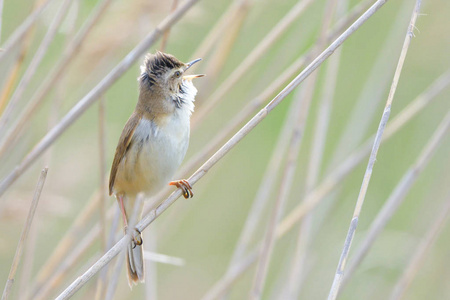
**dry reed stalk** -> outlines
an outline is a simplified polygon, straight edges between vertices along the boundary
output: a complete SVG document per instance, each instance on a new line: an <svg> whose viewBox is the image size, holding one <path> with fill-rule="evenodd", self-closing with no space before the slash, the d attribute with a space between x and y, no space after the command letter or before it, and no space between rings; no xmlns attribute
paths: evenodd
<svg viewBox="0 0 450 300"><path fill-rule="evenodd" d="M36 252L36 243L38 239L39 227L39 219L37 215L35 218L35 226L31 227L28 240L26 244L25 249L23 264L19 284L19 292L18 299L25 300L30 299L30 285L34 263L35 256Z"/></svg>
<svg viewBox="0 0 450 300"><path fill-rule="evenodd" d="M80 240L75 240L76 246L71 247L69 254L67 249L65 252L59 252L59 254L64 255L63 259L61 258L49 275L40 285L35 284L33 285L34 291L32 293L42 295L41 291L45 290L44 296L56 288L63 283L63 278L68 275L67 270L73 269L81 257L83 255L97 242L100 235L100 224L97 223L91 226L92 229L87 232L82 234L82 238ZM116 213L113 219L111 227L111 234L108 239L107 249L112 247L117 239L115 233L118 227L120 214ZM101 275L108 273L108 265L101 271L105 272ZM107 217L111 217L113 210L109 210ZM56 263L56 260L48 259L52 263ZM81 234L81 230L77 233ZM120 212L117 208L117 212ZM73 227L70 230L72 231Z"/></svg>
<svg viewBox="0 0 450 300"><path fill-rule="evenodd" d="M435 131L417 159L405 173L393 191L388 198L370 226L369 230L364 239L360 244L355 254L348 267L342 283L343 287L348 282L355 271L367 254L375 241L401 204L403 203L407 194L434 154L439 144L445 140L445 135L450 127L450 111L444 118Z"/></svg>
<svg viewBox="0 0 450 300"><path fill-rule="evenodd" d="M0 42L1 40L2 29L3 19L3 10L4 0L0 0Z"/></svg>
<svg viewBox="0 0 450 300"><path fill-rule="evenodd" d="M144 252L145 274L146 277L145 282L145 292L146 300L154 300L158 299L157 280L157 264L154 258L159 256L156 254L157 248L157 237L155 232L155 227L147 230L144 233L146 245L146 249ZM180 258L176 258L166 257L164 255L160 256L167 259L166 263L173 261L177 266L184 265L184 261ZM180 264L176 264L177 262Z"/></svg>
<svg viewBox="0 0 450 300"><path fill-rule="evenodd" d="M375 59L365 82L361 90L357 96L355 104L351 110L351 112L341 134L337 145L332 156L330 167L336 166L340 160L357 147L365 138L369 129L376 117L376 113L382 103L385 99L385 92L389 87L393 72L394 74L397 58L392 53L393 48L397 49L401 49L401 39L404 35L404 25L410 18L408 12L410 5L410 1L402 1L401 7L393 18L394 22L388 31L381 47ZM325 214L329 213L326 210ZM328 210L331 210L331 206Z"/></svg>
<svg viewBox="0 0 450 300"><path fill-rule="evenodd" d="M165 31L162 38L160 49L161 52L165 52L166 47L170 32L170 29L169 29ZM173 0L172 5L170 11L170 13L173 13L177 7L178 5L178 0Z"/></svg>
<svg viewBox="0 0 450 300"><path fill-rule="evenodd" d="M212 95L208 97L208 101L199 109L193 117L191 127L195 128L204 117L209 113L212 108L216 106L223 97L242 77L269 49L281 36L289 27L306 9L313 0L301 0L285 15L249 54L245 57L239 65L216 90Z"/></svg>
<svg viewBox="0 0 450 300"><path fill-rule="evenodd" d="M246 5L248 5L248 0L234 0L216 23L213 28L209 31L207 35L199 45L194 52L193 57L206 57L211 50L221 38L228 25L233 22L236 13L237 13Z"/></svg>
<svg viewBox="0 0 450 300"><path fill-rule="evenodd" d="M403 273L397 282L390 296L389 300L398 300L403 298L406 291L409 287L417 273L419 272L431 248L439 236L448 219L450 212L450 200L447 200L440 211L440 214L436 217L434 222L424 236L421 242L415 250L414 254L410 259Z"/></svg>
<svg viewBox="0 0 450 300"><path fill-rule="evenodd" d="M421 0L417 0L409 25L396 70L392 84L385 107L377 132L366 170L361 187L353 215L344 245L333 282L329 294L328 299L333 300L337 298L344 273L345 266L348 258L348 254L352 243L357 226L359 217L365 198L366 193L369 185L374 165L384 130L390 114L392 104L399 79L406 56L413 34L415 24L420 8Z"/></svg>
<svg viewBox="0 0 450 300"><path fill-rule="evenodd" d="M283 167L281 183L277 194L276 199L269 217L269 221L263 241L262 245L261 254L259 255L254 279L249 298L252 299L261 299L274 246L276 227L282 214L283 210L291 189L297 165L297 161L306 122L309 112L309 108L313 97L315 80L315 73L305 81L305 86L296 94L296 101L300 102L300 106L297 115L289 140L289 144L285 162Z"/></svg>
<svg viewBox="0 0 450 300"><path fill-rule="evenodd" d="M240 260L238 264L233 265L229 272L220 280L209 289L201 299L202 300L213 300L222 297L229 291L231 287L240 277L247 270L256 262L259 253L258 249L253 251L245 257Z"/></svg>
<svg viewBox="0 0 450 300"><path fill-rule="evenodd" d="M73 0L64 0L58 10L43 39L24 74L10 99L3 113L0 118L0 132L5 132L7 124L8 124L12 113L20 100L22 96L32 79L48 50L50 45L54 39L57 32Z"/></svg>
<svg viewBox="0 0 450 300"><path fill-rule="evenodd" d="M49 299L51 295L59 285L63 283L67 276L70 275L70 270L72 270L74 266L87 251L90 245L97 241L97 237L100 233L100 226L96 225L89 233L84 235L83 239L77 243L70 255L66 256L64 260L47 279L43 285L33 291L33 300Z"/></svg>
<svg viewBox="0 0 450 300"><path fill-rule="evenodd" d="M199 94L197 97L201 100L207 97L209 98L210 91L216 82L220 72L222 70L238 36L244 22L247 16L251 6L249 1L242 1L239 10L235 12L234 18L226 28L223 33L221 39L216 44L215 51L208 60L209 63L206 66L204 71L207 75L201 82L199 89ZM202 106L203 101L198 103Z"/></svg>
<svg viewBox="0 0 450 300"><path fill-rule="evenodd" d="M312 191L306 196L304 201L295 207L283 220L278 226L276 238L282 237L293 228L295 224L299 221L334 189L338 186L338 185L370 152L375 135L367 139L365 143L352 153L334 170ZM389 139L420 112L446 88L450 85L450 71L447 71L429 86L426 91L421 94L415 99L393 119L386 128L382 143ZM205 295L202 299L207 300L215 299L223 295L237 279L244 272L257 260L258 247L250 254L229 267L233 272L227 272Z"/></svg>
<svg viewBox="0 0 450 300"><path fill-rule="evenodd" d="M25 35L37 20L45 9L49 4L56 0L48 0L42 4L31 13L22 23L9 37L5 42L2 47L2 51L0 51L0 63L8 55L10 51L14 49L19 42L23 39Z"/></svg>
<svg viewBox="0 0 450 300"><path fill-rule="evenodd" d="M308 78L303 89L303 94L298 97L302 98L302 104L297 121L293 130L281 183L274 208L271 214L269 224L263 243L261 253L259 257L253 285L250 296L251 299L260 299L262 296L269 265L274 246L276 227L281 217L284 205L287 200L293 181L297 164L297 161L307 117L309 112L309 107L313 97L314 93L317 76L317 71ZM334 0L328 0L325 5L322 29L318 39L317 48L322 48L324 44L336 1Z"/></svg>
<svg viewBox="0 0 450 300"><path fill-rule="evenodd" d="M103 299L107 300L111 300L114 298L114 294L116 290L121 272L124 264L125 264L125 258L126 254L123 250L118 256L114 266L110 266L112 267L112 275L110 279L108 280L108 284L105 296Z"/></svg>
<svg viewBox="0 0 450 300"><path fill-rule="evenodd" d="M10 70L0 96L0 115L2 114L5 107L17 82L19 75L20 70L27 54L34 36L35 30L34 22L27 30L24 34L23 39L21 39L21 43L19 53L14 63L12 68ZM33 11L36 11L41 5L41 1L35 0L33 8Z"/></svg>
<svg viewBox="0 0 450 300"><path fill-rule="evenodd" d="M188 0L181 5L176 11L168 16L150 33L117 65L85 96L63 117L61 121L38 142L28 154L0 183L0 196L4 193L9 186L54 142L58 137L82 115L111 85L123 75L140 56L146 52L149 47L155 43L165 30L169 28L179 20L198 0Z"/></svg>
<svg viewBox="0 0 450 300"><path fill-rule="evenodd" d="M107 173L106 144L106 132L105 109L105 98L106 97L102 96L99 102L98 120L99 122L99 132L98 136L99 142L99 175L100 201L99 210L101 233L100 231L101 241L101 250L104 254L107 250L107 207L106 202L108 198L107 189ZM99 276L97 283L97 288L96 299L103 299L103 287L106 283L106 276Z"/></svg>
<svg viewBox="0 0 450 300"><path fill-rule="evenodd" d="M314 128L313 140L311 146L310 157L306 174L306 181L305 194L310 193L317 184L324 150L331 110L333 96L335 91L339 66L341 49L338 49L328 62L325 73L325 83L322 90L323 92L319 105L319 109ZM307 262L307 250L310 238L312 223L312 213L305 216L300 225L300 229L298 233L295 249L293 254L294 258L291 264L287 264L290 269L287 281L283 286L284 295L289 299L298 299L304 279ZM325 42L327 32L330 28L333 15L334 7L336 10L336 16L340 19L344 16L348 5L347 1L341 1L337 4L335 0L331 3L326 3L326 8L324 13L322 29L319 39L321 44Z"/></svg>
<svg viewBox="0 0 450 300"><path fill-rule="evenodd" d="M23 110L0 143L0 158L4 155L7 150L12 148L20 135L25 126L29 125L29 120L32 119L37 110L43 103L50 90L56 86L64 76L64 72L70 65L70 64L80 52L79 50L88 36L95 24L99 21L110 4L111 4L112 0L101 0L90 15L76 35L65 48L64 51L55 66L45 78L43 82L32 96Z"/></svg>
<svg viewBox="0 0 450 300"><path fill-rule="evenodd" d="M106 251L107 242L106 223L106 219L107 207L106 202L108 198L107 189L107 173L106 142L106 131L105 108L105 99L103 95L99 102L99 117L98 115L99 123L99 166L100 172L99 176L100 184L100 218L102 237L102 250Z"/></svg>
<svg viewBox="0 0 450 300"><path fill-rule="evenodd" d="M47 260L43 265L37 275L34 284L32 284L32 290L36 290L45 283L61 262L66 257L69 250L73 249L75 245L83 235L83 228L88 221L94 214L97 211L100 199L99 192L96 192L94 196L87 202L85 207L80 212L72 224L71 228L66 232Z"/></svg>
<svg viewBox="0 0 450 300"><path fill-rule="evenodd" d="M7 300L11 291L14 280L22 254L24 246L24 244L27 239L36 210L41 194L44 185L48 170L47 167L42 170L36 186L34 194L27 217L26 222L21 234L12 263L11 267L5 287L2 296L1 300Z"/></svg>
<svg viewBox="0 0 450 300"><path fill-rule="evenodd" d="M300 100L299 96L295 101L292 101L288 110L289 114L285 118L285 120L269 161L256 194L254 198L243 228L239 237L227 268L225 277L231 276L233 271L233 266L242 259L249 246L261 220L262 215L269 199L278 174L278 171L280 167L286 151L292 131L297 112L299 111ZM210 294L206 294L203 298L208 299L214 295L214 289Z"/></svg>
<svg viewBox="0 0 450 300"><path fill-rule="evenodd" d="M99 277L102 278L98 282L97 287L96 285L95 299L99 300L104 298L106 291L107 286L109 269L111 266L110 264L101 269ZM121 213L118 205L115 205L116 209L116 212L111 224L110 233L107 240L107 245L106 249L109 250L114 244L116 240L116 233L119 226L119 222L121 217Z"/></svg>
<svg viewBox="0 0 450 300"><path fill-rule="evenodd" d="M312 209L341 182L342 178L348 175L370 152L372 143L375 138L375 134L369 138L357 149L347 156L335 169L328 173L325 179L310 193L306 196L304 201L293 209L289 215L285 217L279 227L278 234L283 235L289 230ZM420 95L395 117L388 125L382 138L382 143L390 138L423 109L434 100L437 95L450 85L450 70L437 79L425 92Z"/></svg>
<svg viewBox="0 0 450 300"><path fill-rule="evenodd" d="M326 43L330 42L337 38L356 18L372 4L372 0L364 0L352 9L350 13L344 17L339 20L333 28L329 32L326 39ZM317 43L309 48L307 52L296 60L284 73L285 77L279 76L275 81L270 84L270 86L275 88L278 84L280 85L287 81L289 77L291 77L294 75L287 75L301 67L305 61L309 61L313 53L319 51ZM193 120L193 122L200 122L203 116ZM261 95L267 95L268 98L273 92L272 90L269 94L263 93ZM208 103L211 102L211 95L208 100ZM243 75L247 69L241 71ZM227 82L223 82L221 86L225 84ZM219 87L216 91L223 88ZM253 52L257 52L255 48ZM234 76L234 73L229 76ZM263 40L261 44L265 43ZM194 115L197 116L198 112ZM271 89L266 89L267 91ZM291 72L288 72L289 69Z"/></svg>
<svg viewBox="0 0 450 300"><path fill-rule="evenodd" d="M115 291L119 281L119 277L121 273L121 270L124 264L125 258L125 252L128 250L125 248L122 252L122 254L117 261L111 277L108 281L108 285L106 293L105 300L112 300L114 296ZM134 228L143 204L144 199L142 194L138 194L136 199L132 213L128 221L128 230L125 234L129 236L130 240L133 238L134 231L133 228Z"/></svg>
<svg viewBox="0 0 450 300"><path fill-rule="evenodd" d="M248 248L255 233L262 214L267 204L271 192L276 180L278 171L280 167L290 140L296 117L300 109L299 105L301 104L300 98L298 96L291 104L288 110L289 114L285 119L282 129L277 141L266 169L247 217L228 267L227 272L231 272L233 265L242 258Z"/></svg>
<svg viewBox="0 0 450 300"><path fill-rule="evenodd" d="M251 131L288 95L315 70L361 26L386 3L386 0L378 0L340 36L292 81L267 105L257 114L251 120L199 168L188 180L192 186L205 175L210 168L211 168L247 135ZM125 236L80 277L79 277L59 295L57 299L66 299L70 297L87 282L102 268L117 255L130 240L128 236ZM141 232L178 199L182 192L178 189L173 193L157 207L148 214L137 224L136 228Z"/></svg>

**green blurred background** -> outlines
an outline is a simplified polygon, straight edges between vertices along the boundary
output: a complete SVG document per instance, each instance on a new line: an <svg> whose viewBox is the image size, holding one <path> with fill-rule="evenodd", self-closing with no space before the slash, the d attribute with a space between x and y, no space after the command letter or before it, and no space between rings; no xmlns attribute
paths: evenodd
<svg viewBox="0 0 450 300"><path fill-rule="evenodd" d="M292 100L296 95L295 91L200 181L194 187L195 197L190 200L179 200L146 230L152 233L154 245L145 244L157 252L185 259L185 266L156 265L158 299L199 299L225 272ZM98 103L96 103L72 125L42 157L1 197L0 222L0 283L6 281L19 236L26 217L40 169L45 165L49 166L48 176L33 225L36 236L32 274L36 274L100 183ZM336 88L319 180L351 151L376 131L415 1L390 1L343 45ZM45 105L38 111L15 149L1 160L0 173L4 178L48 130L48 118L59 119L92 88L149 32L170 12L172 1L117 0L112 3L66 72L61 82L46 99ZM341 299L384 299L389 295L415 249L449 196L450 143L447 135L442 144L362 263L341 295ZM250 101L315 42L321 27L325 0L315 0L307 10L223 99L191 134L191 142L185 161L199 151ZM313 236L307 259L307 274L299 299L325 299L331 285L366 166L366 160L347 177L343 178L339 188L314 211ZM381 207L408 168L414 161L450 107L448 88L397 134L381 146L353 245L354 251ZM450 2L441 0L424 0L392 108L391 119L450 67L450 43L449 28ZM222 68L204 84L198 79L197 107L207 102L209 96L228 76L282 17L295 5L296 1L256 1L250 1L249 12ZM231 2L222 0L203 1L198 2L171 30L166 51L188 62L198 46ZM406 299L450 299L449 238L450 228L446 226L407 293ZM106 93L106 135L108 174L119 135L137 100L137 79L141 57ZM24 106L58 58L67 42L81 25L96 4L94 0L79 0L74 4L25 94L20 107ZM293 186L283 216L302 200L315 122L324 85L324 72L319 68L319 76L306 125ZM289 273L298 227L276 242L264 292L264 299L280 299ZM33 0L5 0L3 14L2 43L32 10ZM21 70L23 74L61 1L55 1L38 21L29 53ZM78 262L58 288L51 294L52 298L86 269L89 258L100 249L100 240ZM255 270L253 266L234 286L229 299L246 299L252 283ZM144 298L144 285L139 285L130 292L123 267L115 299ZM254 241L255 245L263 236L278 189L277 183ZM73 299L93 299L96 284L93 279ZM360 108L352 134L343 137L346 127L359 104ZM193 72L204 72L208 62L208 55ZM4 64L0 77L4 83L10 65ZM16 279L12 299L18 298L20 282ZM114 197L110 197L107 205L116 205ZM159 41L148 52L159 50ZM369 97L360 97L365 88ZM350 1L349 6L354 7L359 1Z"/></svg>

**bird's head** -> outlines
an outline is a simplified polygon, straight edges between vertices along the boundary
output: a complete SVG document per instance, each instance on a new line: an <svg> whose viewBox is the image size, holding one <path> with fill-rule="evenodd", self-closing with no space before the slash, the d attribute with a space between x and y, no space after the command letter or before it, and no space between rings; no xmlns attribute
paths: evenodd
<svg viewBox="0 0 450 300"><path fill-rule="evenodd" d="M202 59L197 59L187 63L183 63L173 56L162 52L158 52L155 54L149 54L145 57L143 65L141 67L141 74L138 79L140 87L139 103L151 111L158 113L169 113L182 108L187 109L190 113L193 109L193 104L194 98L197 92L196 88L192 85L192 79L204 76L205 75L185 75L185 73L190 67Z"/></svg>

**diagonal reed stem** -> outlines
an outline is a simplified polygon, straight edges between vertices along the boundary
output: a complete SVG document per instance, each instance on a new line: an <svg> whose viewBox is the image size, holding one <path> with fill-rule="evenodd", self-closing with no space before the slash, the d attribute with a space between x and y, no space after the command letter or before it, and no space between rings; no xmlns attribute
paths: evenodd
<svg viewBox="0 0 450 300"><path fill-rule="evenodd" d="M347 272L344 277L343 284L344 286L349 280L370 249L374 242L393 215L404 200L408 192L411 188L418 177L422 172L436 150L440 143L444 141L444 137L450 127L450 111L444 118L415 162L406 172L373 221L365 238L361 243L349 265Z"/></svg>
<svg viewBox="0 0 450 300"><path fill-rule="evenodd" d="M283 220L277 227L277 233L276 238L282 237L293 228L296 223L303 219L306 214L317 206L329 193L333 191L346 176L363 161L366 156L370 154L371 145L375 135L368 138L363 145L353 152L335 169L312 191L306 195L304 201L295 207ZM438 96L444 90L450 86L450 69L429 86L429 88L415 99L391 121L386 128L385 133L382 138L382 142L385 142L401 129L406 124L411 120ZM202 299L214 300L224 294L237 279L240 276L255 262L258 254L258 248L245 257L229 267L231 271L227 271L226 275L221 278L205 295Z"/></svg>
<svg viewBox="0 0 450 300"><path fill-rule="evenodd" d="M167 44L170 33L170 29L167 29L164 33L162 39L160 49L161 52L165 52L165 51ZM178 4L178 0L173 0L170 12L173 13L173 11L177 8Z"/></svg>
<svg viewBox="0 0 450 300"><path fill-rule="evenodd" d="M292 81L267 105L258 113L210 158L189 178L189 182L192 186L199 180L221 159L250 132L278 105L302 82L326 60L333 52L374 14L386 3L386 0L378 0L340 36ZM59 300L69 298L86 283L102 268L116 256L130 240L128 236L125 236L80 277L79 277L56 298ZM141 232L149 225L181 196L181 192L179 189L174 192L156 208L150 211L137 225L137 229Z"/></svg>
<svg viewBox="0 0 450 300"><path fill-rule="evenodd" d="M381 138L390 115L391 107L402 69L413 34L415 24L420 8L421 0L417 0L414 9L407 32L394 77L388 97L385 107L377 132L364 177L353 215L341 255L333 283L329 293L328 299L333 300L337 298L342 280L346 263L348 258L348 254L352 243L357 226L359 217L370 181L374 164L376 160L377 153L381 142Z"/></svg>
<svg viewBox="0 0 450 300"><path fill-rule="evenodd" d="M322 95L314 128L313 140L310 152L310 157L306 174L306 194L312 191L317 184L320 169L324 151L326 138L331 111L331 104L335 90L339 66L341 49L338 49L328 62L326 67L325 76L325 83L322 89ZM311 233L312 221L312 212L302 220L298 234L292 261L288 266L290 270L288 279L284 289L288 299L298 299L304 279L305 271L307 264L306 257ZM334 10L336 10L335 15L342 19L348 6L348 1L341 1L337 4L334 0L332 3L326 3L327 8L324 13L322 29L319 39L323 42L326 38L326 34L331 24L333 17Z"/></svg>
<svg viewBox="0 0 450 300"><path fill-rule="evenodd" d="M17 271L20 260L22 255L24 244L27 238L36 210L45 181L48 171L47 167L42 170L37 184L32 202L29 211L26 221L26 223L22 231L20 238L12 264L4 290L2 296L1 300L7 300L14 282L14 278Z"/></svg>
<svg viewBox="0 0 450 300"><path fill-rule="evenodd" d="M21 98L26 89L31 81L48 50L50 45L54 39L59 28L73 0L64 0L57 12L34 56L18 85L9 102L0 118L0 132L4 132L8 123L9 123L11 115Z"/></svg>
<svg viewBox="0 0 450 300"><path fill-rule="evenodd" d="M249 299L261 299L273 250L275 243L275 237L276 227L282 214L283 210L291 189L297 165L298 155L299 154L305 126L309 111L310 104L313 96L315 80L315 74L308 78L303 89L298 92L296 101L299 102L299 108L289 141L289 145L283 170L283 174L280 186L277 194L276 199L270 214L268 227L265 234L262 245L261 254L258 259L256 272L255 273L252 289L251 288Z"/></svg>
<svg viewBox="0 0 450 300"><path fill-rule="evenodd" d="M118 280L125 260L125 253L128 249L124 249L124 250L119 258L116 263L116 265L113 271L112 277L108 281L108 285L106 293L105 300L112 300L114 296L115 291L118 284ZM138 193L134 206L132 213L129 220L129 229L126 234L132 239L134 231L132 228L134 228L143 204L143 195Z"/></svg>
<svg viewBox="0 0 450 300"><path fill-rule="evenodd" d="M51 90L53 88L59 83L64 76L64 71L70 66L71 62L75 61L75 57L80 53L80 48L94 26L100 19L103 14L111 3L113 0L100 0L100 1L95 8L76 35L68 44L54 68L45 77L43 83L39 86L38 90L34 93L17 119L0 143L0 158L4 155L7 150L12 148L20 136L24 128L29 124L29 120L32 119L36 111L43 103L45 98Z"/></svg>
<svg viewBox="0 0 450 300"><path fill-rule="evenodd" d="M10 51L14 49L16 45L20 42L33 24L37 21L41 14L49 4L56 0L48 0L41 5L27 17L24 21L11 35L2 46L3 51L0 51L0 62L7 57Z"/></svg>
<svg viewBox="0 0 450 300"><path fill-rule="evenodd" d="M423 264L430 249L436 241L440 234L447 221L450 214L450 199L447 200L436 219L427 232L411 258L408 263L403 273L397 282L390 296L389 300L398 300L403 298L406 291L409 287L411 283Z"/></svg>
<svg viewBox="0 0 450 300"><path fill-rule="evenodd" d="M301 0L286 14L250 53L244 58L242 62L227 78L217 89L212 95L208 97L208 101L199 109L193 117L192 124L192 128L195 128L198 124L210 111L224 96L246 73L268 50L281 36L289 27L306 9L313 0Z"/></svg>

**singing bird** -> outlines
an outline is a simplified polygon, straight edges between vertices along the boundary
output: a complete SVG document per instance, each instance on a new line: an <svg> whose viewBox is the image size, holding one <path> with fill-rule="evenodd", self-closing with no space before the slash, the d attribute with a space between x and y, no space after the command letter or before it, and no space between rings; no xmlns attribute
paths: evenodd
<svg viewBox="0 0 450 300"><path fill-rule="evenodd" d="M151 196L157 193L167 184L174 185L181 189L185 198L193 197L192 189L187 180L170 181L172 177L184 158L189 144L190 126L190 117L194 109L194 102L197 91L191 80L205 75L185 75L186 71L200 59L194 60L188 63L183 63L173 56L160 51L155 54L149 54L145 57L138 80L139 84L139 98L134 111L125 126L119 139L111 169L109 185L109 193L117 198L122 214L125 232L138 194L142 193L146 196ZM142 239L140 233L135 229L134 237L128 247L127 256L128 281L130 286L144 281L144 268ZM138 221L143 213L141 206L138 216Z"/></svg>

